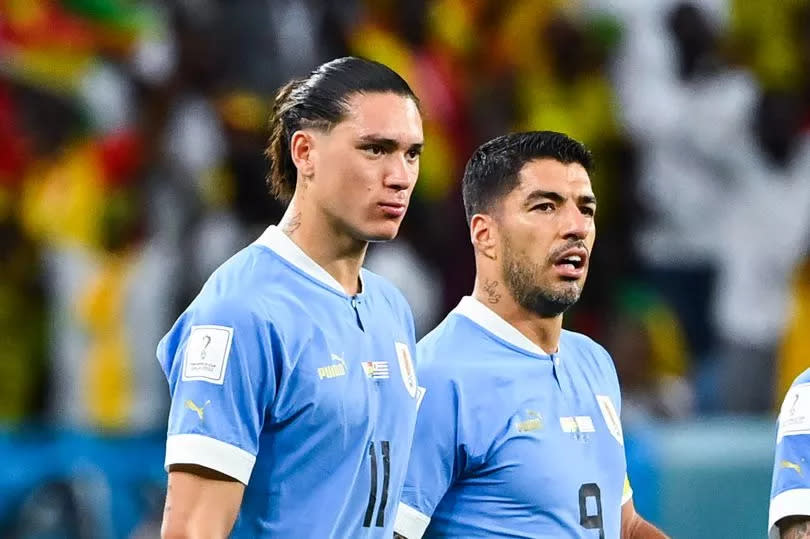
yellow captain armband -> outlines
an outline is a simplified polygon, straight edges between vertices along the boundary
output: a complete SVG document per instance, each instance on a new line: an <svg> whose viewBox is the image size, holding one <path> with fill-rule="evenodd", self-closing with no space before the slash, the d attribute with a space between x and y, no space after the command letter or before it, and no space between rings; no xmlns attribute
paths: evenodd
<svg viewBox="0 0 810 539"><path fill-rule="evenodd" d="M621 504L623 505L632 498L633 492L632 488L630 484L629 479L627 475L625 475L624 485L623 488Z"/></svg>

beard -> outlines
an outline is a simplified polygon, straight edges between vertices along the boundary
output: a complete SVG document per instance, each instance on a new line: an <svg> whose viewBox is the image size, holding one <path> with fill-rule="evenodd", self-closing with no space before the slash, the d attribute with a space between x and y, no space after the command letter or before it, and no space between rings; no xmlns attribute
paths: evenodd
<svg viewBox="0 0 810 539"><path fill-rule="evenodd" d="M557 283L541 283L542 275L542 268L546 265L551 265L549 260L546 264L533 263L524 253L517 253L508 241L504 239L503 261L502 268L506 286L517 303L523 308L544 317L554 317L564 313L567 309L577 302L582 292L582 288L578 281L565 281Z"/></svg>

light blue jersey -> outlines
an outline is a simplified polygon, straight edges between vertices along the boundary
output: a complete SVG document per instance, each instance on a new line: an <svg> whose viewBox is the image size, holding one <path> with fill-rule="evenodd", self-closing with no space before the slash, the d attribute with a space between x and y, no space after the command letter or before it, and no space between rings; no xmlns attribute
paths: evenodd
<svg viewBox="0 0 810 539"><path fill-rule="evenodd" d="M412 359L415 346L412 314L400 292L374 273L362 270L362 292L354 296L346 295L340 285L276 227L270 227L257 242L241 251L219 268L158 346L158 357L169 382L172 400L168 426L166 464L194 463L224 473L247 485L232 537L390 538L405 474L416 414L416 377Z"/></svg>
<svg viewBox="0 0 810 539"><path fill-rule="evenodd" d="M810 516L810 368L796 379L784 399L779 416L769 516L769 538L778 539L779 533L776 524L780 519L790 516Z"/></svg>
<svg viewBox="0 0 810 539"><path fill-rule="evenodd" d="M563 330L557 354L548 355L490 309L472 297L465 297L454 311L417 345L420 383L425 389L418 415L413 447L397 520L397 531L408 538L431 537L620 538L621 505L630 499L620 418L620 391L612 360L604 349L583 335Z"/></svg>

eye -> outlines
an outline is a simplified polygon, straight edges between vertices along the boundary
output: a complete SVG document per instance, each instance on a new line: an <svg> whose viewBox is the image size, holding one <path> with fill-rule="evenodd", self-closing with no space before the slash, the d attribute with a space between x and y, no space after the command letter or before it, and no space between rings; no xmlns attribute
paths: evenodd
<svg viewBox="0 0 810 539"><path fill-rule="evenodd" d="M385 150L382 145L376 144L371 144L361 148L365 151L375 156L379 156L384 154Z"/></svg>
<svg viewBox="0 0 810 539"><path fill-rule="evenodd" d="M587 216L592 217L595 215L595 208L588 206L586 206L581 208L580 212Z"/></svg>
<svg viewBox="0 0 810 539"><path fill-rule="evenodd" d="M421 150L419 149L414 149L416 148L409 150L406 154L407 159L410 161L414 161L418 160L421 154Z"/></svg>
<svg viewBox="0 0 810 539"><path fill-rule="evenodd" d="M536 205L531 208L532 212L538 210L545 213L552 212L555 208L554 203L550 202L544 202Z"/></svg>

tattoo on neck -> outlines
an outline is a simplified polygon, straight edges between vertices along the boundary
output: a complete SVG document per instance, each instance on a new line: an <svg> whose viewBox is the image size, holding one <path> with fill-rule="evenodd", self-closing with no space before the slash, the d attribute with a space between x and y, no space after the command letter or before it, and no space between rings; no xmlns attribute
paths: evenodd
<svg viewBox="0 0 810 539"><path fill-rule="evenodd" d="M497 288L499 284L497 281L485 279L485 281L482 288L487 295L488 296L487 301L491 304L495 304L499 302L501 298L501 294L497 292Z"/></svg>
<svg viewBox="0 0 810 539"><path fill-rule="evenodd" d="M810 539L810 518L798 517L802 520L793 520L786 522L787 525L780 525L781 533L781 539Z"/></svg>
<svg viewBox="0 0 810 539"><path fill-rule="evenodd" d="M287 235L291 234L300 227L301 223L301 212L294 214L290 220L284 224L282 229Z"/></svg>

